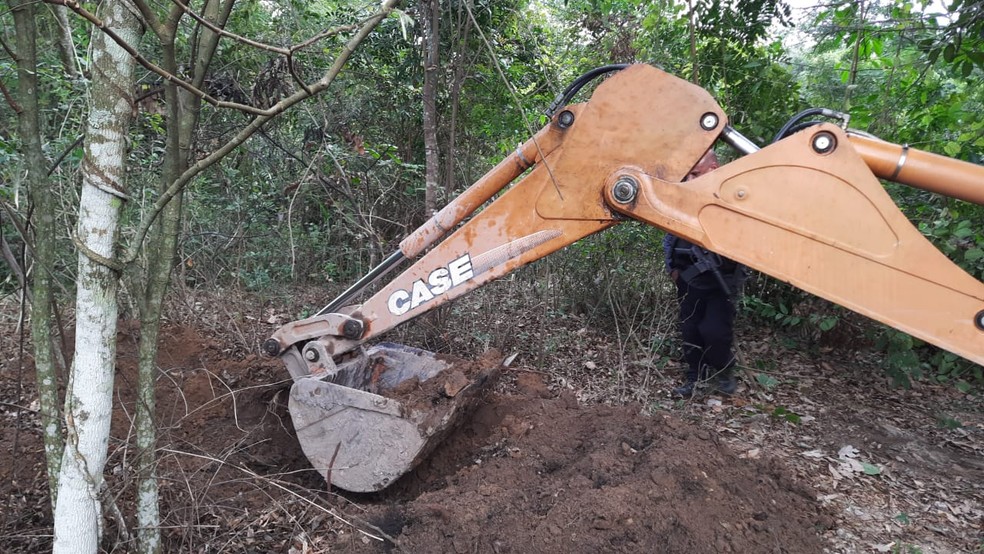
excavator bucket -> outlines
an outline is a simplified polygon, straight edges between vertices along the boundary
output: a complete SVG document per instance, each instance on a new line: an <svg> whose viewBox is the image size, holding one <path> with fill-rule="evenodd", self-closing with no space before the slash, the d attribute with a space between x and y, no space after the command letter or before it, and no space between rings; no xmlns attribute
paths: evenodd
<svg viewBox="0 0 984 554"><path fill-rule="evenodd" d="M339 366L332 382L312 375L295 380L290 392L289 409L302 449L315 468L322 473L328 483L352 492L373 492L383 489L416 466L446 437L508 363L493 352L474 363L456 360L411 347L389 343L383 343L367 349L354 359Z"/></svg>

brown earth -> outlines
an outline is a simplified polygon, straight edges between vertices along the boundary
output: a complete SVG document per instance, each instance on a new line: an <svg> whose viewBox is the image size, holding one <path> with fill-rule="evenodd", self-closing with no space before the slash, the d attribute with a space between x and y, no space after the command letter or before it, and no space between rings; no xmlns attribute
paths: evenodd
<svg viewBox="0 0 984 554"><path fill-rule="evenodd" d="M835 405L811 417L837 423L814 427L787 416L810 410L769 392L746 388L734 401L611 405L581 404L570 387L559 386L547 373L524 367L506 371L497 387L424 464L383 492L364 496L327 489L321 476L311 469L296 441L286 409L287 373L278 361L256 356L237 357L232 346L190 327L170 327L163 335L158 383L159 445L163 530L168 552L656 552L904 552L955 552L982 543L980 424L965 426L963 449L937 440L933 449L911 433L912 421L902 419L873 428ZM0 552L32 552L50 548L51 522L29 364L19 370L15 352L6 348L0 375L0 523ZM106 478L123 514L132 513L133 467L132 420L138 328L126 323L120 331L116 408ZM835 449L847 441L856 446L865 462L878 463L879 476L837 469ZM131 548L119 523L108 523L105 550L123 552ZM950 536L921 535L899 517L902 513ZM943 502L950 517L929 520ZM855 398L843 398L844 406L868 409ZM808 395L823 393L810 382ZM912 506L927 506L925 518ZM919 542L923 550L901 549ZM953 468L953 479L939 473Z"/></svg>

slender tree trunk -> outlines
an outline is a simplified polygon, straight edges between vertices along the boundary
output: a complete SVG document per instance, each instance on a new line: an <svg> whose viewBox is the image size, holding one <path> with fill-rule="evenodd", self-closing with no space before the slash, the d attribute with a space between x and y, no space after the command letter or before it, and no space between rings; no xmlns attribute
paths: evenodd
<svg viewBox="0 0 984 554"><path fill-rule="evenodd" d="M156 406L155 397L157 369L156 361L163 303L170 277L174 250L176 246L183 196L180 192L165 206L149 236L146 251L145 283L140 307L141 329L139 346L138 397L136 409L137 479L137 529L138 551L144 554L154 554L160 551L160 526L158 485L156 474ZM177 87L172 84L165 84L165 101L168 111L168 135L161 189L165 189L176 176L182 173L184 165L177 154L179 133L177 127L182 115ZM164 45L164 68L170 72L175 72L173 43Z"/></svg>
<svg viewBox="0 0 984 554"><path fill-rule="evenodd" d="M31 275L32 302L31 307L31 334L33 343L43 438L51 504L54 510L57 496L57 482L61 461L63 442L58 395L58 384L53 345L53 286L51 270L55 259L55 221L53 196L48 189L40 135L40 109L37 97L36 36L34 4L24 0L11 0L10 5L15 20L18 73L19 132L22 144L23 168L26 184L33 207L33 237L34 269Z"/></svg>
<svg viewBox="0 0 984 554"><path fill-rule="evenodd" d="M424 72L423 103L423 126L425 150L425 208L429 216L436 211L436 199L438 187L439 159L439 152L437 134L437 115L436 110L437 82L439 75L439 19L440 11L439 0L421 0L420 4L423 22Z"/></svg>
<svg viewBox="0 0 984 554"><path fill-rule="evenodd" d="M75 354L66 397L66 447L59 480L59 491L54 524L54 552L80 554L97 553L102 532L102 475L108 452L116 345L118 272L112 269L120 209L125 198L123 183L126 156L125 139L132 113L132 99L129 92L133 89L135 61L124 50L98 30L94 30L92 50L93 78L82 175L83 179L77 233L80 249L77 281ZM128 44L137 45L143 31L132 9L120 1L100 5L100 19Z"/></svg>
<svg viewBox="0 0 984 554"><path fill-rule="evenodd" d="M156 362L163 304L170 282L181 227L183 194L178 193L164 208L149 240L143 295L140 303L141 333L139 348L138 401L136 411L136 439L138 450L137 538L138 550L141 554L158 554L161 550L158 484L155 472L156 460L155 383L157 373ZM187 91L169 83L165 85L165 101L168 111L168 134L163 175L160 184L162 193L188 169L192 145L200 114L201 101ZM204 27L195 48L192 70L192 84L201 88L218 42L218 35ZM224 27L235 0L209 0L204 7L201 15L219 27ZM166 33L162 38L165 69L173 74L178 71L174 43L177 24L164 29Z"/></svg>
<svg viewBox="0 0 984 554"><path fill-rule="evenodd" d="M54 13L59 32L57 43L60 57L65 73L69 78L74 79L78 78L79 73L76 61L75 46L68 17L68 9L63 5L51 4L50 7Z"/></svg>
<svg viewBox="0 0 984 554"><path fill-rule="evenodd" d="M691 82L699 85L699 64L696 45L696 37L695 8L693 0L688 0L687 4L688 8L688 29L690 48L691 74Z"/></svg>
<svg viewBox="0 0 984 554"><path fill-rule="evenodd" d="M866 4L864 0L858 0L858 29L853 46L852 53L851 65L848 77L848 81L845 88L845 93L843 111L850 112L852 94L856 84L859 60L860 46L864 39L866 21Z"/></svg>
<svg viewBox="0 0 984 554"><path fill-rule="evenodd" d="M448 138L445 153L444 189L447 198L451 198L454 192L455 180L455 162L460 159L456 154L456 141L458 113L460 106L460 94L464 81L466 66L467 43L471 27L471 19L464 14L465 9L459 2L458 11L458 37L457 46L453 61L453 74L449 99L451 110L448 126Z"/></svg>

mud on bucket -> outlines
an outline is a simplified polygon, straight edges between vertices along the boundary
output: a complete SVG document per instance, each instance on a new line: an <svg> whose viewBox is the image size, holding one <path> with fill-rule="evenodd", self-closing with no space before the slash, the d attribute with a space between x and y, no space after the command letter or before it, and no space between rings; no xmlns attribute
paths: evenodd
<svg viewBox="0 0 984 554"><path fill-rule="evenodd" d="M298 439L306 456L329 484L353 492L371 492L383 489L411 470L433 450L471 409L507 363L494 351L473 362L453 359L403 345L383 343L365 350L365 355L339 368L343 378L334 379L351 386L346 386L314 377L303 377L294 382L290 392L289 408Z"/></svg>

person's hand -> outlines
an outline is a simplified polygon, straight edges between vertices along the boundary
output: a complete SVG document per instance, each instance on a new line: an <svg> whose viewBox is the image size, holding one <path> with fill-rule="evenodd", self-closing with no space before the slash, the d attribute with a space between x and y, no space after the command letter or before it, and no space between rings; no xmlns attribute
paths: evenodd
<svg viewBox="0 0 984 554"><path fill-rule="evenodd" d="M678 269L672 269L670 272L670 277L675 284L678 280L679 276L680 273Z"/></svg>

